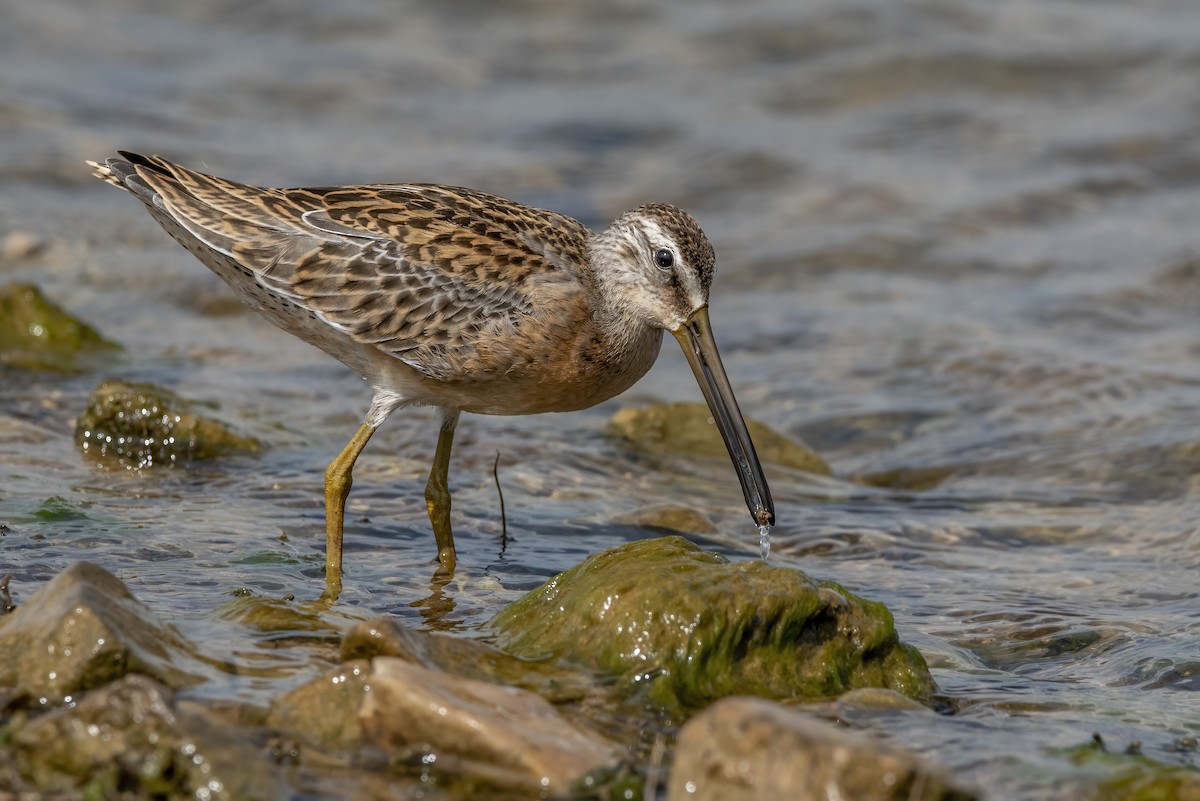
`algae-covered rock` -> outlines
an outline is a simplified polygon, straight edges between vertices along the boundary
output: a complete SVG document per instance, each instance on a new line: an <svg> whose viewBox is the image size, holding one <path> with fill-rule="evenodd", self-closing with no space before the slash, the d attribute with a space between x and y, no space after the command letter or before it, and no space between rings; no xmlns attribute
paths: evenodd
<svg viewBox="0 0 1200 801"><path fill-rule="evenodd" d="M131 675L90 693L74 706L64 707L32 719L16 730L7 748L23 781L41 791L36 797L61 797L46 793L61 793L70 798L204 799L275 798L282 788L274 786L274 775L245 756L258 748L244 733L233 731L197 707L181 708L168 688L143 676Z"/></svg>
<svg viewBox="0 0 1200 801"><path fill-rule="evenodd" d="M33 284L13 283L0 288L0 364L28 370L43 370L59 372L75 372L87 357L118 350L120 346L104 338L94 328L75 318L45 297L39 288Z"/></svg>
<svg viewBox="0 0 1200 801"><path fill-rule="evenodd" d="M835 797L860 801L969 801L977 796L953 785L945 775L913 756L837 728L771 702L750 698L730 698L717 702L688 722L680 731L667 794L668 801L750 801L760 799L787 799L791 801L824 801Z"/></svg>
<svg viewBox="0 0 1200 801"><path fill-rule="evenodd" d="M223 424L195 413L187 402L168 390L148 384L109 380L101 383L93 393L85 410L76 423L75 438L77 446L90 458L129 469L141 469L183 461L212 458L231 453L261 451L261 445L256 439L237 434Z"/></svg>
<svg viewBox="0 0 1200 801"><path fill-rule="evenodd" d="M1058 751L1059 755L1066 757L1071 763L1086 770L1091 776L1083 782L1091 786L1089 796L1100 801L1200 801L1200 770L1190 766L1165 764L1142 754L1138 748L1130 748L1124 751L1110 752L1100 735L1094 735L1088 743Z"/></svg>
<svg viewBox="0 0 1200 801"><path fill-rule="evenodd" d="M707 457L726 457L727 449L706 405L695 403L673 403L621 409L611 418L607 429L609 433L643 450L662 450ZM753 420L746 420L747 425L760 460L825 476L832 476L832 471L822 458L803 443L788 438Z"/></svg>
<svg viewBox="0 0 1200 801"><path fill-rule="evenodd" d="M16 696L32 703L56 704L131 673L144 673L176 688L199 680L180 665L190 660L190 647L178 633L155 618L152 612L137 600L120 581L99 566L80 561L65 569L33 594L11 614L0 619L0 686L10 687Z"/></svg>
<svg viewBox="0 0 1200 801"><path fill-rule="evenodd" d="M633 543L595 555L509 606L492 620L499 648L527 659L553 658L612 674L627 693L638 693L667 711L686 711L731 694L749 694L778 699L830 697L858 687L885 687L921 700L930 697L933 681L919 652L899 642L890 612L880 603L863 600L830 583L818 584L800 572L757 561L733 564L720 555L705 552L678 536Z"/></svg>

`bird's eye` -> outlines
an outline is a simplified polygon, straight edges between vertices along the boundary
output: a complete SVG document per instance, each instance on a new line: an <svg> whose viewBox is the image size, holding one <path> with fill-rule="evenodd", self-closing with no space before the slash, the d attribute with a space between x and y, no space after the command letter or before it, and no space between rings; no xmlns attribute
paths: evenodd
<svg viewBox="0 0 1200 801"><path fill-rule="evenodd" d="M667 270L671 269L674 265L674 255L672 251L665 248L661 248L656 251L654 255L654 260L656 264L660 269Z"/></svg>

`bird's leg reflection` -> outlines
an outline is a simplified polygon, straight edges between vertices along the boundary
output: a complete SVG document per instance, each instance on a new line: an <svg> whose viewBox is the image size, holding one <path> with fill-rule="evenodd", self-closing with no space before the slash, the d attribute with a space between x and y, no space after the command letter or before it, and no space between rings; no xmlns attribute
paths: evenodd
<svg viewBox="0 0 1200 801"><path fill-rule="evenodd" d="M448 631L458 628L462 621L458 619L449 617L456 607L456 603L453 597L445 592L445 587L453 578L452 574L445 572L440 564L430 581L430 594L425 598L410 603L411 607L418 609L429 630Z"/></svg>

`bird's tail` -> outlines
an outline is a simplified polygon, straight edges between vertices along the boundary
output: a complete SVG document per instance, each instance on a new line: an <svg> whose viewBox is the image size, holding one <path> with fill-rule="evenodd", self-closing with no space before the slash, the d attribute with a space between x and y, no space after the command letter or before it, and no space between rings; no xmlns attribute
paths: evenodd
<svg viewBox="0 0 1200 801"><path fill-rule="evenodd" d="M93 169L93 175L115 186L129 191L148 205L162 205L162 199L158 192L138 174L138 167L170 175L151 158L124 151L118 151L119 156L106 159L104 163L89 161L85 162Z"/></svg>

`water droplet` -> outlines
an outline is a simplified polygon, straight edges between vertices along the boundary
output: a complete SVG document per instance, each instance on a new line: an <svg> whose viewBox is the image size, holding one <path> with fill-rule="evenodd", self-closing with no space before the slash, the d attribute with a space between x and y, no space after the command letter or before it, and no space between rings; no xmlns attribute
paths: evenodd
<svg viewBox="0 0 1200 801"><path fill-rule="evenodd" d="M770 524L764 524L759 526L759 538L760 554L761 558L764 562L768 561L771 547L770 534Z"/></svg>

